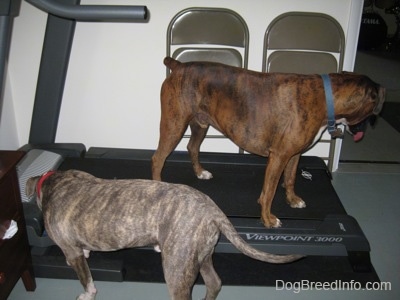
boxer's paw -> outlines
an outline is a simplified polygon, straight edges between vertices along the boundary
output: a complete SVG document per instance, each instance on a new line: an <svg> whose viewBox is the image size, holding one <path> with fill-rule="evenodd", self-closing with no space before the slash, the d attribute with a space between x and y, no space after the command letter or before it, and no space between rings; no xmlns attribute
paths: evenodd
<svg viewBox="0 0 400 300"><path fill-rule="evenodd" d="M297 195L293 194L293 195L287 197L287 203L293 208L304 208L306 207L306 203L299 197Z"/></svg>
<svg viewBox="0 0 400 300"><path fill-rule="evenodd" d="M290 206L293 208L304 208L306 207L306 203L302 200L300 198L300 201L294 203L290 203Z"/></svg>
<svg viewBox="0 0 400 300"><path fill-rule="evenodd" d="M277 218L276 218L275 222L272 227L273 228L278 228L282 226L282 222Z"/></svg>
<svg viewBox="0 0 400 300"><path fill-rule="evenodd" d="M213 178L213 177L212 173L208 172L210 171L204 170L198 175L197 174L198 179L204 180L208 180L212 178Z"/></svg>
<svg viewBox="0 0 400 300"><path fill-rule="evenodd" d="M280 221L277 217L275 220L275 223L271 225L273 226L270 227L274 228L278 228L282 226L282 224L281 219Z"/></svg>
<svg viewBox="0 0 400 300"><path fill-rule="evenodd" d="M266 220L263 220L263 223L266 228L278 228L282 226L282 222L276 217L272 215L270 219Z"/></svg>

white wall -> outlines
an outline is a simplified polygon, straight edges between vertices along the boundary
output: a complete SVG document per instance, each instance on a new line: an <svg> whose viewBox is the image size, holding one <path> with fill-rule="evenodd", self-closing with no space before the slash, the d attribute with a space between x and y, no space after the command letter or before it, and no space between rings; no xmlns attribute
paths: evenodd
<svg viewBox="0 0 400 300"><path fill-rule="evenodd" d="M147 5L150 12L150 21L146 23L93 23L81 22L77 24L60 116L56 142L80 142L85 144L87 148L94 146L126 148L155 149L158 142L158 130L160 113L159 98L159 90L165 75L165 68L162 62L166 52L166 31L169 21L178 11L191 6L204 6L227 7L239 13L246 20L250 33L249 69L261 71L262 59L263 37L268 24L279 14L289 11L311 11L327 13L337 19L343 27L347 40L347 47L344 64L344 70L353 70L359 23L362 7L362 0L254 0L250 1L234 0L171 1L157 0L140 1L120 0L82 0L82 4L104 4ZM26 144L28 140L38 69L47 15L29 4L23 1L20 15L15 19L8 72L10 82L7 86L3 114L14 114L14 135L18 145L0 139L0 148L13 148ZM201 148L206 151L236 151L236 147L226 142L211 142ZM12 130L12 124L3 122L0 128L1 135ZM14 111L7 109L12 106Z"/></svg>
<svg viewBox="0 0 400 300"><path fill-rule="evenodd" d="M4 97L0 128L0 149L13 150L27 143L29 135L30 125L39 66L42 46L47 15L22 0L21 11L19 16L15 18L12 35L10 52Z"/></svg>
<svg viewBox="0 0 400 300"><path fill-rule="evenodd" d="M1 115L0 121L0 146L4 145L8 148L5 149L15 149L19 147L18 132L16 126L16 116L13 101L4 101L3 107L0 107L0 112L2 110L6 112ZM13 96L11 94L11 90L9 77L6 75L5 83L5 87L4 98L9 99L13 99Z"/></svg>

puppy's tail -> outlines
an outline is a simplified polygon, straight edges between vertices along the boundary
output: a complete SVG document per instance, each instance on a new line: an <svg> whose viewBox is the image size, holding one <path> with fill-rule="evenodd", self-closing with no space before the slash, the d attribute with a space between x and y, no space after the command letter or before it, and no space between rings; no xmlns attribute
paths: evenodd
<svg viewBox="0 0 400 300"><path fill-rule="evenodd" d="M170 57L165 57L164 62L165 66L166 66L172 71L182 63Z"/></svg>
<svg viewBox="0 0 400 300"><path fill-rule="evenodd" d="M224 217L220 219L218 226L220 230L233 245L240 251L244 254L254 259L270 263L278 264L289 263L300 259L304 257L303 255L277 255L261 251L254 248L248 244L242 239L226 216L222 216Z"/></svg>

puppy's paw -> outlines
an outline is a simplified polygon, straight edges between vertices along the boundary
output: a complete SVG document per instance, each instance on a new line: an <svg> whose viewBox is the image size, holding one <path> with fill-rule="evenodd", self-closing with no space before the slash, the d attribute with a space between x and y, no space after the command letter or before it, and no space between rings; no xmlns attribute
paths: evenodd
<svg viewBox="0 0 400 300"><path fill-rule="evenodd" d="M79 300L95 300L95 294L92 294L87 292L82 294L76 299Z"/></svg>
<svg viewBox="0 0 400 300"><path fill-rule="evenodd" d="M90 281L87 286L86 288L86 292L81 294L77 299L78 300L95 300L96 296L97 290L94 285L93 281Z"/></svg>
<svg viewBox="0 0 400 300"><path fill-rule="evenodd" d="M208 180L212 178L213 178L213 177L212 173L208 172L210 171L204 170L199 174L201 175L197 175L198 179L204 180Z"/></svg>
<svg viewBox="0 0 400 300"><path fill-rule="evenodd" d="M159 245L155 245L154 247L154 251L160 253L161 253L161 249Z"/></svg>

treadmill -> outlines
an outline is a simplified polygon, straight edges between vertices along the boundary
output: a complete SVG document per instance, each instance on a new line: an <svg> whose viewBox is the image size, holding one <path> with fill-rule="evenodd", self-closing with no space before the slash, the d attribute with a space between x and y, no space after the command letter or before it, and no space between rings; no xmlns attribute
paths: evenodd
<svg viewBox="0 0 400 300"><path fill-rule="evenodd" d="M357 282L364 286L369 282L378 282L379 278L371 264L369 243L356 220L347 214L331 183L331 175L322 159L314 156L305 156L301 158L297 172L296 191L307 203L307 209L292 209L286 203L284 189L279 184L271 210L284 222L281 228L266 229L260 221L260 208L257 202L262 187L267 159L252 154L214 153L200 153L200 160L205 168L213 173L214 179L207 181L198 180L193 173L187 152L175 151L169 157L163 170L163 181L187 184L209 195L230 219L239 233L249 244L263 251L280 254L303 254L308 256L297 262L285 265L268 264L251 259L241 254L222 235L217 245L213 257L215 269L225 285L275 286L277 281L296 282L307 280L315 282ZM154 150L105 148L93 147L88 149L82 144L54 144L75 25L77 21L147 22L147 11L146 6L122 6L80 5L80 0L26 0L31 4L49 13L36 92L29 143L20 149L27 152L25 158L19 166L20 186L24 185L25 176L32 174L32 169L82 170L102 178L151 178L151 157ZM95 280L118 281L164 282L160 255L151 248L142 248L107 252L92 252L88 262ZM46 234L41 213L34 202L23 202L35 276L50 278L77 278L72 269L66 265L62 252ZM203 283L200 276L197 283Z"/></svg>

